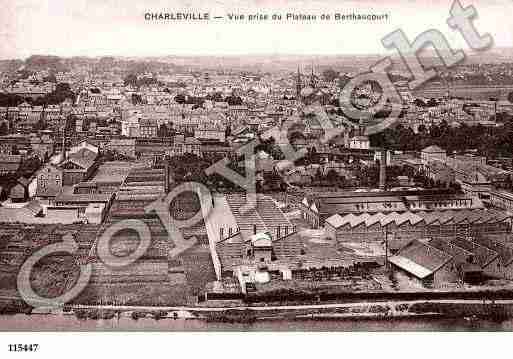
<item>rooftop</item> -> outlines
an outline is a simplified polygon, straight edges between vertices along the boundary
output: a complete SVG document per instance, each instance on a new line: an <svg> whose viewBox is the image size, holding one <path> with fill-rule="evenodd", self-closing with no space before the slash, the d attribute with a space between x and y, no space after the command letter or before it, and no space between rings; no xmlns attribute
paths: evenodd
<svg viewBox="0 0 513 359"><path fill-rule="evenodd" d="M434 273L452 259L452 256L436 248L417 240L413 240L400 250L398 254L389 258L390 262L420 279L422 279Z"/></svg>
<svg viewBox="0 0 513 359"><path fill-rule="evenodd" d="M423 149L422 152L427 153L445 153L447 152L438 146L436 145L432 145Z"/></svg>

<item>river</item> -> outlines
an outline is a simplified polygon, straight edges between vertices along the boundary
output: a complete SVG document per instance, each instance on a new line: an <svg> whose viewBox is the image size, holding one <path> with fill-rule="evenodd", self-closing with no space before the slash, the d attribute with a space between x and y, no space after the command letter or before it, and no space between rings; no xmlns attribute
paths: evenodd
<svg viewBox="0 0 513 359"><path fill-rule="evenodd" d="M479 320L471 321L461 318L457 319L441 318L416 318L383 320L365 319L334 320L330 319L316 320L312 319L290 320L263 320L252 323L215 323L192 319L164 319L158 320L147 318L135 320L127 316L108 320L81 320L72 315L33 315L18 314L0 316L0 331L128 331L513 331L513 319L498 322L486 320Z"/></svg>

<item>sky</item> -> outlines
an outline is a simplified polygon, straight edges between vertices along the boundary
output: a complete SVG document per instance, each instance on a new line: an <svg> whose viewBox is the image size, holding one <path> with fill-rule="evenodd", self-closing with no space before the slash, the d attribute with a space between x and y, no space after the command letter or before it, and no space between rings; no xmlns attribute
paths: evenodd
<svg viewBox="0 0 513 359"><path fill-rule="evenodd" d="M64 56L143 56L186 55L233 55L274 54L319 55L352 54L386 54L392 52L383 47L380 40L395 29L402 29L411 40L424 31L435 28L445 34L453 48L468 48L459 33L450 29L446 23L452 1L440 0L382 0L376 1L314 0L308 1L286 0L209 0L0 0L0 59L25 58L34 54L44 54ZM473 22L480 33L491 33L496 47L513 47L513 0L483 0L475 1L461 0L462 6L475 5L479 17ZM285 14L289 12L307 14L362 13L389 14L388 21L364 22L309 21L300 22L292 21L268 22L230 21L226 14L235 13ZM212 16L223 16L223 19L198 22L166 22L146 21L143 14L147 13L176 12L208 13Z"/></svg>

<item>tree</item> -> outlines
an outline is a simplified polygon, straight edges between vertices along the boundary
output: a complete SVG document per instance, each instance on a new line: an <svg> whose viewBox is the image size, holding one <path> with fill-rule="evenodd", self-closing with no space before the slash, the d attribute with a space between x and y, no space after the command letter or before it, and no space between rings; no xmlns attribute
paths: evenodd
<svg viewBox="0 0 513 359"><path fill-rule="evenodd" d="M131 85L129 86L137 87L137 76L134 74L130 74L126 76L124 80L124 85L126 86Z"/></svg>
<svg viewBox="0 0 513 359"><path fill-rule="evenodd" d="M494 120L501 123L504 123L513 121L513 116L506 112L500 112L495 115L491 115L489 119L492 120Z"/></svg>
<svg viewBox="0 0 513 359"><path fill-rule="evenodd" d="M325 70L322 73L323 78L328 82L331 82L338 78L339 73L336 71L330 68Z"/></svg>
<svg viewBox="0 0 513 359"><path fill-rule="evenodd" d="M29 177L41 167L41 160L36 156L27 159L23 161L19 169L18 170L18 176L23 176L28 178Z"/></svg>
<svg viewBox="0 0 513 359"><path fill-rule="evenodd" d="M349 83L351 79L352 78L348 76L344 74L345 75L340 76L339 79L338 84L339 88L343 89L347 83Z"/></svg>
<svg viewBox="0 0 513 359"><path fill-rule="evenodd" d="M145 103L144 102L140 94L137 94L133 93L131 97L132 103L132 104L136 105Z"/></svg>
<svg viewBox="0 0 513 359"><path fill-rule="evenodd" d="M414 104L419 107L425 107L427 106L425 102L421 99L416 98L414 101Z"/></svg>
<svg viewBox="0 0 513 359"><path fill-rule="evenodd" d="M339 187L342 188L346 187L348 186L348 182L345 176L339 176Z"/></svg>
<svg viewBox="0 0 513 359"><path fill-rule="evenodd" d="M224 99L221 92L215 92L211 94L208 94L206 97L207 100L210 100L216 102L223 102L224 100Z"/></svg>
<svg viewBox="0 0 513 359"><path fill-rule="evenodd" d="M44 83L45 82L48 82L57 83L57 80L54 74L51 74L43 78Z"/></svg>
<svg viewBox="0 0 513 359"><path fill-rule="evenodd" d="M233 95L226 98L226 102L231 106L238 106L243 104L243 102L242 98L238 96L233 96Z"/></svg>
<svg viewBox="0 0 513 359"><path fill-rule="evenodd" d="M320 167L318 167L316 172L315 177L319 183L322 183L323 175L321 170Z"/></svg>
<svg viewBox="0 0 513 359"><path fill-rule="evenodd" d="M39 119L33 126L33 130L36 131L38 131L46 129L46 124L44 120L43 119Z"/></svg>
<svg viewBox="0 0 513 359"><path fill-rule="evenodd" d="M438 103L434 98L430 98L427 103L427 106L430 107L434 107L438 105Z"/></svg>
<svg viewBox="0 0 513 359"><path fill-rule="evenodd" d="M309 148L309 149L306 156L306 159L308 163L316 163L318 162L317 150L315 146L313 146Z"/></svg>
<svg viewBox="0 0 513 359"><path fill-rule="evenodd" d="M329 183L329 184L333 185L338 181L339 177L338 173L333 169L331 169L327 172L326 177L326 178Z"/></svg>
<svg viewBox="0 0 513 359"><path fill-rule="evenodd" d="M169 137L169 130L166 124L161 124L158 129L157 134L158 137Z"/></svg>
<svg viewBox="0 0 513 359"><path fill-rule="evenodd" d="M15 107L24 102L24 99L20 96L17 95L0 93L0 107Z"/></svg>
<svg viewBox="0 0 513 359"><path fill-rule="evenodd" d="M8 133L8 126L6 122L2 122L0 125L0 136L7 135Z"/></svg>
<svg viewBox="0 0 513 359"><path fill-rule="evenodd" d="M46 95L33 100L30 97L26 100L33 105L39 106L46 105L55 105L59 104L63 102L67 99L75 100L76 96L68 83L58 83L54 91Z"/></svg>
<svg viewBox="0 0 513 359"><path fill-rule="evenodd" d="M185 95L180 93L181 94L176 95L174 99L175 101L176 102L180 104L184 104L186 101L186 97Z"/></svg>
<svg viewBox="0 0 513 359"><path fill-rule="evenodd" d="M65 125L65 129L64 129L67 136L74 134L76 127L77 117L74 115L69 115L66 119Z"/></svg>

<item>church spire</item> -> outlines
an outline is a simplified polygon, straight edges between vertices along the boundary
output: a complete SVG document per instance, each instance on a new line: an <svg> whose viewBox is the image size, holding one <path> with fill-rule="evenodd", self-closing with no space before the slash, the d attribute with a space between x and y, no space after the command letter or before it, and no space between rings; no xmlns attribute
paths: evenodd
<svg viewBox="0 0 513 359"><path fill-rule="evenodd" d="M310 85L314 90L316 87L316 82L314 72L314 67L312 62L311 71L310 81Z"/></svg>
<svg viewBox="0 0 513 359"><path fill-rule="evenodd" d="M299 65L297 69L296 87L296 100L298 100L299 101L301 97L302 84L301 81L301 75Z"/></svg>

